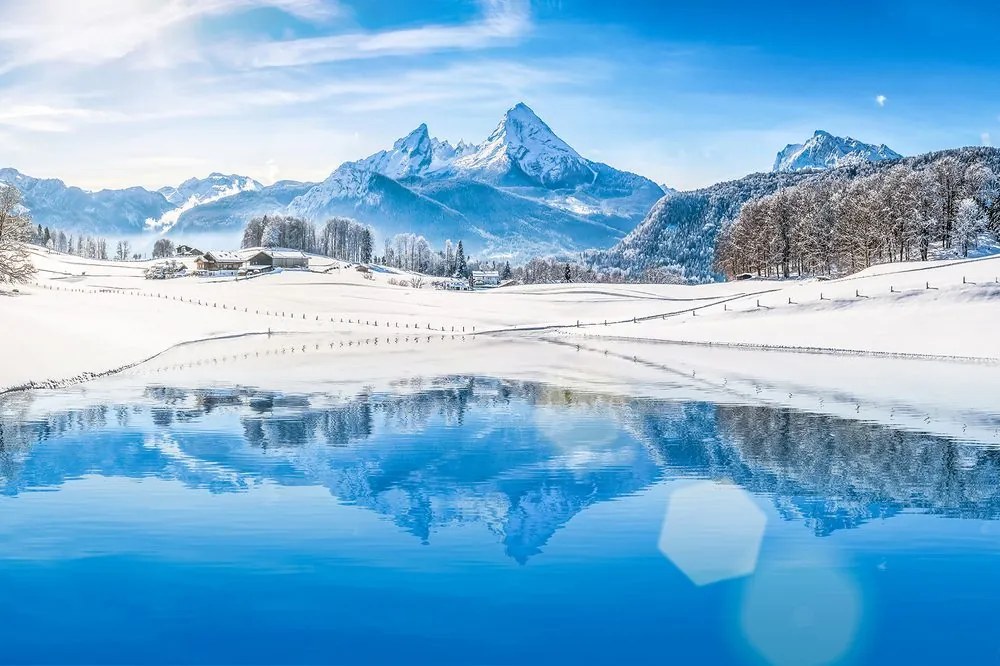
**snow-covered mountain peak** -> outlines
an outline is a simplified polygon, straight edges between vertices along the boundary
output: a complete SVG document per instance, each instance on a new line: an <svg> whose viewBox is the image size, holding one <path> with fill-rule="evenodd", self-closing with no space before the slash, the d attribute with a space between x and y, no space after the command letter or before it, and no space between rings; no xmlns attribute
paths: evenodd
<svg viewBox="0 0 1000 666"><path fill-rule="evenodd" d="M302 199L336 199L341 200L350 199L361 200L373 205L378 204L377 197L371 191L371 182L374 174L380 173L364 160L357 162L347 162L330 174L328 178L311 189Z"/></svg>
<svg viewBox="0 0 1000 666"><path fill-rule="evenodd" d="M404 137L394 142L392 149L380 151L359 162L367 169L397 180L422 176L448 167L457 156L457 150L448 142L431 137L427 125L423 123Z"/></svg>
<svg viewBox="0 0 1000 666"><path fill-rule="evenodd" d="M551 189L575 187L593 182L596 174L590 163L564 141L524 103L519 103L505 113L504 117L489 137L475 152L457 160L455 166L456 170L469 172L481 178L502 183L540 185Z"/></svg>
<svg viewBox="0 0 1000 666"><path fill-rule="evenodd" d="M218 172L213 172L205 178L191 177L176 187L168 186L158 190L168 201L181 207L194 199L196 204L237 194L244 191L256 191L262 189L262 184L249 177L233 174L225 174Z"/></svg>
<svg viewBox="0 0 1000 666"><path fill-rule="evenodd" d="M396 151L413 154L420 154L429 151L431 143L428 127L425 123L421 123L420 125L406 136L397 140L392 148Z"/></svg>
<svg viewBox="0 0 1000 666"><path fill-rule="evenodd" d="M799 171L809 169L822 169L833 168L870 161L876 161L900 159L902 156L889 148L884 144L876 145L864 143L850 137L839 137L822 130L817 130L804 144L790 144L778 153L772 171Z"/></svg>

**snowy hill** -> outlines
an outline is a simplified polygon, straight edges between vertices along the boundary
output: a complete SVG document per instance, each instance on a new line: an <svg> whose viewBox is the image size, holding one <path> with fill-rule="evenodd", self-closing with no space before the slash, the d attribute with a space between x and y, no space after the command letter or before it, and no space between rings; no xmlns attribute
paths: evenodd
<svg viewBox="0 0 1000 666"><path fill-rule="evenodd" d="M901 155L882 144L878 146L861 142L850 137L838 137L822 130L818 130L804 144L790 144L778 153L772 170L785 172L834 168L862 163L902 159Z"/></svg>

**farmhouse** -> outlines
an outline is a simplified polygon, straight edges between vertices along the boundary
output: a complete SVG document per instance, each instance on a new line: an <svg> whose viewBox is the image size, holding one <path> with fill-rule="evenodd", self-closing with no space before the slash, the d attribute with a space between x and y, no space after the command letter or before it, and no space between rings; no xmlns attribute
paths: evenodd
<svg viewBox="0 0 1000 666"><path fill-rule="evenodd" d="M474 287L495 287L500 285L500 276L498 271L472 271L472 282Z"/></svg>
<svg viewBox="0 0 1000 666"><path fill-rule="evenodd" d="M208 251L196 259L196 266L199 271L235 271L242 267L244 260L243 256L240 252L226 251Z"/></svg>

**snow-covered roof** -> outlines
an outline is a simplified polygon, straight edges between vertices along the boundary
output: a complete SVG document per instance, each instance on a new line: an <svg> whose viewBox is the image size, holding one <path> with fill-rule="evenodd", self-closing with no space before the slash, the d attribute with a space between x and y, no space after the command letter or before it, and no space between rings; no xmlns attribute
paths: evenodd
<svg viewBox="0 0 1000 666"><path fill-rule="evenodd" d="M281 259L307 258L307 256L304 252L296 250L270 249L260 251L272 257L272 258ZM254 255L260 253L255 251Z"/></svg>
<svg viewBox="0 0 1000 666"><path fill-rule="evenodd" d="M242 253L237 251L227 251L211 250L202 255L218 262L242 262L244 258Z"/></svg>
<svg viewBox="0 0 1000 666"><path fill-rule="evenodd" d="M248 259L261 253L264 253L274 258L290 259L291 258L308 258L308 255L302 251L298 250L283 248L272 248L257 247L253 248L248 248L240 251L243 257Z"/></svg>
<svg viewBox="0 0 1000 666"><path fill-rule="evenodd" d="M482 278L491 277L499 277L499 271L472 271L473 277L484 277Z"/></svg>
<svg viewBox="0 0 1000 666"><path fill-rule="evenodd" d="M207 252L202 256L209 257L216 262L241 262L246 261L261 253L264 253L276 259L307 259L308 255L301 251L282 248L267 248L255 247L235 251L225 250L212 250Z"/></svg>

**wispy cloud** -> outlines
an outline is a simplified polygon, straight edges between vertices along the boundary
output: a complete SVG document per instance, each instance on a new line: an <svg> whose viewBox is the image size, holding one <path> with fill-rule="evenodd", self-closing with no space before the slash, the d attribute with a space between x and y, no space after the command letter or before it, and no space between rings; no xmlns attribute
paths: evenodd
<svg viewBox="0 0 1000 666"><path fill-rule="evenodd" d="M875 97L875 103L880 107L884 107L886 104L888 98L884 95L880 94Z"/></svg>
<svg viewBox="0 0 1000 666"><path fill-rule="evenodd" d="M359 32L310 38L276 41L249 48L245 45L231 45L222 49L222 54L238 66L260 68L298 66L382 57L430 53L453 50L469 50L486 48L515 40L529 32L531 25L530 4L525 0L481 0L482 12L478 20L458 25L428 25L409 29L387 30L376 32Z"/></svg>
<svg viewBox="0 0 1000 666"><path fill-rule="evenodd" d="M89 109L68 107L61 108L44 104L10 104L0 100L0 126L36 132L67 132L72 130L79 121L110 120L121 117L116 114Z"/></svg>

